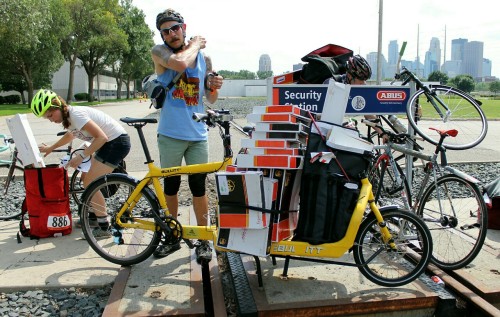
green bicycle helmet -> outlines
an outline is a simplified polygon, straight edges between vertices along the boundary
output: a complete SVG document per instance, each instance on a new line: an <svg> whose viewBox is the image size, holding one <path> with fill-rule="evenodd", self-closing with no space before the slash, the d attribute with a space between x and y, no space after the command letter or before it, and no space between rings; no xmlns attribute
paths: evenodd
<svg viewBox="0 0 500 317"><path fill-rule="evenodd" d="M52 104L52 100L53 98L57 98L57 94L54 92L50 90L44 89L40 89L35 95L32 100L31 105L31 109L34 114L38 117L42 117L47 110L53 106Z"/></svg>

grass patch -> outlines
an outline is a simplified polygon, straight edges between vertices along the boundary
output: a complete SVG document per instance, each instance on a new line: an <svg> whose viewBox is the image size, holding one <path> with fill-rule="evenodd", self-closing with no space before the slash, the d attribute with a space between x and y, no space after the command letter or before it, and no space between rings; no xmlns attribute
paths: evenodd
<svg viewBox="0 0 500 317"><path fill-rule="evenodd" d="M481 107L486 116L487 119L500 119L500 100L496 100L488 98L478 98L482 103ZM7 116L14 115L18 113L30 113L31 111L27 105L19 104L5 104L0 106L0 116ZM100 102L78 102L72 103L72 105L81 106L93 106L108 103L129 101L132 99L111 99ZM242 99L261 99L265 100L265 97L246 97ZM222 97L221 99L227 99L230 101L231 98L226 98ZM217 103L214 105L217 106Z"/></svg>
<svg viewBox="0 0 500 317"><path fill-rule="evenodd" d="M31 112L29 105L25 104L2 104L0 107L0 116L11 116L17 114L22 114ZM121 102L130 101L133 99L109 99L100 102L96 101L92 102L74 102L70 104L73 106L94 106L102 104Z"/></svg>

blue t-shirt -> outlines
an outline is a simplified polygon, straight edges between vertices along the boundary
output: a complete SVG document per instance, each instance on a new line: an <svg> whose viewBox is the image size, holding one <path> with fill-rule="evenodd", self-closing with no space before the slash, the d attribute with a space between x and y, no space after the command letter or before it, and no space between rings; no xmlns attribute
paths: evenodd
<svg viewBox="0 0 500 317"><path fill-rule="evenodd" d="M168 92L160 112L160 121L158 127L158 133L165 136L177 139L189 141L200 141L207 140L207 128L204 123L193 120L192 116L194 112L203 113L205 112L203 101L204 89L205 91L204 82L206 71L206 63L203 55L200 51L196 59L196 64L194 68L187 68L175 85ZM158 80L167 86L178 73L172 69L168 69L158 76Z"/></svg>

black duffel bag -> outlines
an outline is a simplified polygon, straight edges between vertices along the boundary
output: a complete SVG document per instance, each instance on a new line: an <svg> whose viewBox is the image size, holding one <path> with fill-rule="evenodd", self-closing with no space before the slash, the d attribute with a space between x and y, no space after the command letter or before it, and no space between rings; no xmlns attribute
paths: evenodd
<svg viewBox="0 0 500 317"><path fill-rule="evenodd" d="M319 134L311 133L309 135L300 189L300 205L298 222L294 237L295 241L304 241L314 244L319 244L339 241L344 237L357 202L361 185L360 181L368 168L370 158L360 154L336 150L332 150L336 157L328 163L322 163L318 160L310 162L312 152L327 152L332 151Z"/></svg>

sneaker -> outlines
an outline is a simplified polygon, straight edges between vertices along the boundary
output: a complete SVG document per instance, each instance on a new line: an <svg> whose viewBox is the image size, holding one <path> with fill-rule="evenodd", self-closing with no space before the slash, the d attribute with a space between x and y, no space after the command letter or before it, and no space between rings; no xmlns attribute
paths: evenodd
<svg viewBox="0 0 500 317"><path fill-rule="evenodd" d="M177 243L173 245L162 245L158 246L156 250L153 252L153 256L156 258L163 258L173 253L181 248L180 243Z"/></svg>
<svg viewBox="0 0 500 317"><path fill-rule="evenodd" d="M195 250L197 263L200 264L203 262L207 263L211 261L212 257L212 250L208 242L209 241L199 241L199 244L197 245Z"/></svg>
<svg viewBox="0 0 500 317"><path fill-rule="evenodd" d="M109 229L107 230L105 230L99 226L98 226L92 230L92 234L96 239L99 238L105 238L112 237L112 234Z"/></svg>
<svg viewBox="0 0 500 317"><path fill-rule="evenodd" d="M89 225L91 228L98 227L98 223L96 219L89 219ZM77 219L74 223L76 228L82 228L82 223L81 219Z"/></svg>

